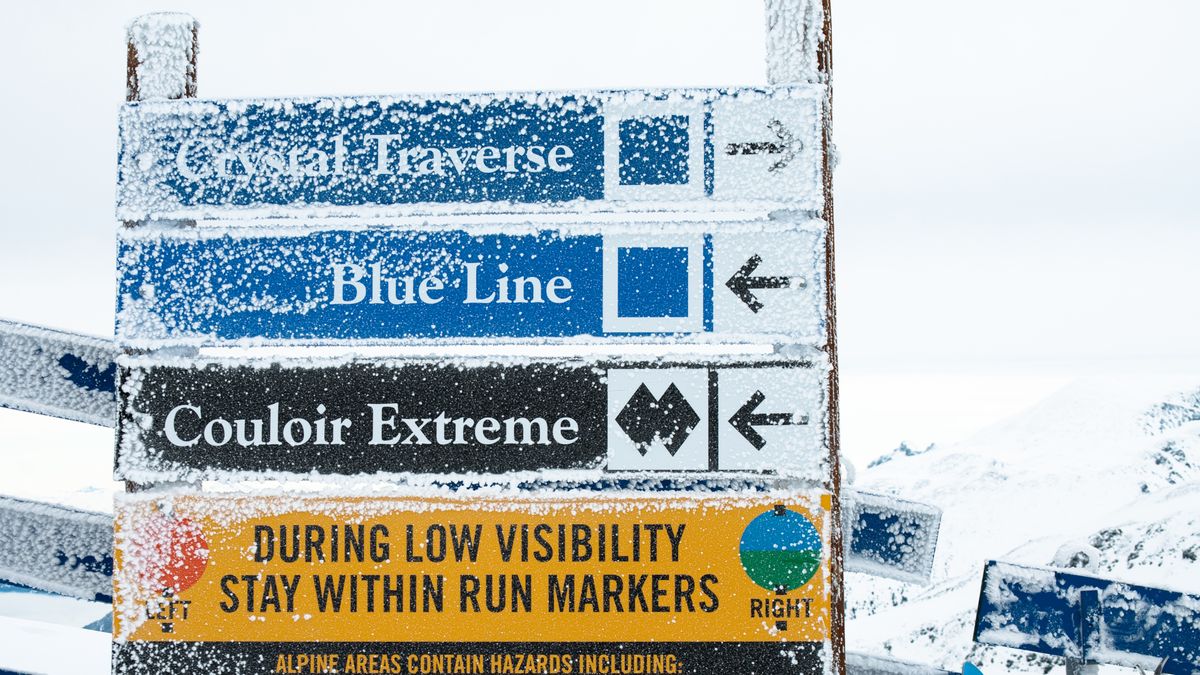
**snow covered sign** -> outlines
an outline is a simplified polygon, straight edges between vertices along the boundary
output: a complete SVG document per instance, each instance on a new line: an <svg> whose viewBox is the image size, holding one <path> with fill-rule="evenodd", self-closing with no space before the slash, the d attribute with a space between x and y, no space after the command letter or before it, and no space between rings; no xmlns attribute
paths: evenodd
<svg viewBox="0 0 1200 675"><path fill-rule="evenodd" d="M236 211L251 215L307 216L323 214L399 213L516 210L658 210L688 205L707 211L718 205L784 207L819 213L824 207L822 124L826 93L822 84L748 89L705 89L293 99L140 101L127 104L120 115L118 218L131 220L216 217Z"/></svg>
<svg viewBox="0 0 1200 675"><path fill-rule="evenodd" d="M662 495L580 491L512 497L428 493L418 496L172 493L120 495L117 502L113 669L116 675L318 673L643 673L704 675L830 673L830 495L789 489L778 492Z"/></svg>
<svg viewBox="0 0 1200 675"><path fill-rule="evenodd" d="M887 496L855 491L843 492L843 510L845 545L845 570L916 583L925 583L929 580L936 551L942 512L936 507Z"/></svg>
<svg viewBox="0 0 1200 675"><path fill-rule="evenodd" d="M89 600L108 602L112 596L113 552L112 519L110 515L80 511L55 505L0 496L0 580L58 594Z"/></svg>
<svg viewBox="0 0 1200 675"><path fill-rule="evenodd" d="M1076 659L1080 661L1154 670L1166 658L1163 674L1200 672L1200 595L1130 584L1048 568L1028 567L990 560L985 567L974 638L978 642Z"/></svg>
<svg viewBox="0 0 1200 675"><path fill-rule="evenodd" d="M116 347L111 341L24 324L0 320L0 406L111 427L116 416Z"/></svg>
<svg viewBox="0 0 1200 675"><path fill-rule="evenodd" d="M117 335L124 345L147 346L175 342L212 344L241 339L275 342L373 342L449 338L484 341L530 338L576 341L607 337L666 339L778 339L793 343L824 344L824 233L821 221L805 221L802 228L770 229L767 224L739 224L740 235L677 227L648 234L645 224L547 230L506 226L467 230L419 230L378 227L292 230L268 234L259 229L127 230L119 237Z"/></svg>
<svg viewBox="0 0 1200 675"><path fill-rule="evenodd" d="M311 359L246 361L145 356L122 358L117 473L120 478L141 483L226 478L275 472L355 475L563 470L654 471L767 471L807 478L819 485L828 472L825 443L826 362L770 357L749 362L717 356L701 360L601 361L571 358L530 360L473 358Z"/></svg>

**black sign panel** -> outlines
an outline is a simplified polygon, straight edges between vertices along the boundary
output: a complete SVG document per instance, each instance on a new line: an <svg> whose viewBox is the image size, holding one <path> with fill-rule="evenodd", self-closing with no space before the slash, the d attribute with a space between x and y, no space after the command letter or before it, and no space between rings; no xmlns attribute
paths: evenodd
<svg viewBox="0 0 1200 675"><path fill-rule="evenodd" d="M681 675L728 675L732 673L758 673L765 675L823 672L824 644L817 642L791 642L784 646L774 642L689 643L685 642L499 642L388 643L372 642L340 643L336 642L310 643L252 642L219 643L211 642L131 642L114 647L114 673L159 672L252 675L286 672L323 672L308 669L321 658L337 655L339 664L367 663L366 669L339 672L452 673L590 672L595 673L677 673ZM164 664L151 671L146 663ZM471 669L472 663L482 663L482 670Z"/></svg>
<svg viewBox="0 0 1200 675"><path fill-rule="evenodd" d="M806 361L771 360L749 363L592 362L573 359L510 362L488 360L298 361L280 363L136 358L122 362L117 477L142 482L228 478L230 474L283 472L305 474L490 473L555 469L773 471L805 466L825 457L818 419L823 409L824 373Z"/></svg>

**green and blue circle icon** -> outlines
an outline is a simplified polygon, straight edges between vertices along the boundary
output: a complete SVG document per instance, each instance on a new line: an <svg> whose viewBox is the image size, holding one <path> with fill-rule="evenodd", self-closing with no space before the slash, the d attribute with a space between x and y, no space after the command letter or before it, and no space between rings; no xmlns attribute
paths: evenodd
<svg viewBox="0 0 1200 675"><path fill-rule="evenodd" d="M785 593L802 587L810 581L820 567L822 556L822 545L819 531L806 516L778 504L773 510L765 512L754 518L743 531L739 546L740 559L745 572L756 585L774 592Z"/></svg>

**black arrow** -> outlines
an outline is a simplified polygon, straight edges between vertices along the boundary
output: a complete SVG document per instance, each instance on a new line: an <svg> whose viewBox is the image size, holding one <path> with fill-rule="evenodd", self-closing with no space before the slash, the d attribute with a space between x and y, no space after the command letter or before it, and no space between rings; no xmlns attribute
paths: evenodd
<svg viewBox="0 0 1200 675"><path fill-rule="evenodd" d="M778 120L771 120L767 126L776 136L779 142L758 142L730 143L726 145L725 151L727 155L735 156L740 155L777 154L782 156L767 169L772 172L785 168L804 145Z"/></svg>
<svg viewBox="0 0 1200 675"><path fill-rule="evenodd" d="M766 441L754 427L760 426L803 425L808 424L808 415L802 416L797 422L792 413L774 413L766 414L754 412L765 399L765 394L757 390L739 409L729 420L730 424L748 441L754 446L756 450L760 450L766 445Z"/></svg>
<svg viewBox="0 0 1200 675"><path fill-rule="evenodd" d="M787 288L792 286L793 282L791 277L783 276L771 276L753 277L753 273L761 263L762 259L760 255L754 253L741 268L728 279L725 285L746 305L756 314L762 309L763 305L751 291L755 290ZM804 283L803 279L797 279L797 287L803 287Z"/></svg>

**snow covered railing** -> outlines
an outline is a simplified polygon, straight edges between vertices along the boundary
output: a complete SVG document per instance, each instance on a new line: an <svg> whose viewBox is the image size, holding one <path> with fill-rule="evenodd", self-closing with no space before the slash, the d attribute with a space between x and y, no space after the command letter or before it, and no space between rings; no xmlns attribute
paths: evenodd
<svg viewBox="0 0 1200 675"><path fill-rule="evenodd" d="M0 496L0 580L62 595L100 602L110 602L112 594L113 552L113 528L111 515L74 510L55 505Z"/></svg>
<svg viewBox="0 0 1200 675"><path fill-rule="evenodd" d="M1064 657L1086 664L1106 664L1154 670L1166 661L1159 673L1194 673L1200 671L1200 595L1137 585L1050 568L1033 567L990 561L985 566L974 638L976 642Z"/></svg>
<svg viewBox="0 0 1200 675"><path fill-rule="evenodd" d="M955 675L954 673L938 668L908 662L884 656L850 652L846 657L847 675Z"/></svg>
<svg viewBox="0 0 1200 675"><path fill-rule="evenodd" d="M8 321L0 320L0 406L104 426L114 426L116 418L116 345L109 340Z"/></svg>

